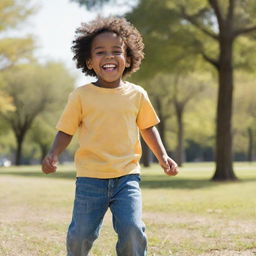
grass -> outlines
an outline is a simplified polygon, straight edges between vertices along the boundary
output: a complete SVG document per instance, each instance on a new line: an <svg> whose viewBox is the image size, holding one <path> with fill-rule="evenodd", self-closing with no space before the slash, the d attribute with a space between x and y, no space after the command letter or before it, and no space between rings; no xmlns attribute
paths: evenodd
<svg viewBox="0 0 256 256"><path fill-rule="evenodd" d="M213 174L214 166L210 163L197 163L195 164L187 164L181 169L181 173L175 177L168 177L163 174L158 166L154 165L148 169L144 169L142 177L143 209L143 218L147 228L147 235L149 240L148 255L153 256L256 256L256 163L251 164L241 163L235 165L239 182L213 182L209 181ZM0 168L0 256L65 256L65 242L66 230L71 218L74 190L75 175L73 166L60 166L60 170L56 174L50 175L41 174L39 166L25 167L18 167ZM95 243L92 252L92 256L115 256L115 249L116 235L112 229L111 216L109 211L105 218L100 237Z"/></svg>

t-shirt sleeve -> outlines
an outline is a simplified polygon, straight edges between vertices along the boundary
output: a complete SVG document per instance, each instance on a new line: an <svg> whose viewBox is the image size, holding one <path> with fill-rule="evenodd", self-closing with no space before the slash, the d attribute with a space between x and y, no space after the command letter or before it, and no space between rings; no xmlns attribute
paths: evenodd
<svg viewBox="0 0 256 256"><path fill-rule="evenodd" d="M160 121L151 103L147 93L144 89L141 98L140 106L137 118L137 125L139 128L140 129L145 129L153 126L158 124Z"/></svg>
<svg viewBox="0 0 256 256"><path fill-rule="evenodd" d="M69 98L64 110L56 126L56 129L70 135L74 135L76 132L81 123L82 119L82 109L80 97L79 93L75 89L69 96Z"/></svg>

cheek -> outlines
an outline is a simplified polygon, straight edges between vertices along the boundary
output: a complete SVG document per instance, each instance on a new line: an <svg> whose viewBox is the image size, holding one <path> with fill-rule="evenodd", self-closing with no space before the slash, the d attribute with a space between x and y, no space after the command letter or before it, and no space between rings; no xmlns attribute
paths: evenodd
<svg viewBox="0 0 256 256"><path fill-rule="evenodd" d="M98 57L94 57L92 58L94 59L90 60L89 65L91 68L94 68L98 66L100 61L100 58Z"/></svg>
<svg viewBox="0 0 256 256"><path fill-rule="evenodd" d="M124 56L120 56L120 61L123 63L127 63L127 58Z"/></svg>

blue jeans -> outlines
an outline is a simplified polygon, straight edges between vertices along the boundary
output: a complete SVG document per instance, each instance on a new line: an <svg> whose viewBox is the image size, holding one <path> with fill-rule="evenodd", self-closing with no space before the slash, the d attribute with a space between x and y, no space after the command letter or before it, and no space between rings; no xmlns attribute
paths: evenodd
<svg viewBox="0 0 256 256"><path fill-rule="evenodd" d="M114 229L118 235L118 241L116 245L116 251L118 256L145 256L147 249L147 239L145 233L145 227L142 221L142 214L141 193L139 185L140 181L140 176L137 174L133 174L117 178L109 179L100 179L94 178L78 177L76 183L76 193L75 197L72 221L69 227L67 237L67 256L87 256L94 242L98 237L100 228L102 224L103 218L109 206L112 213Z"/></svg>

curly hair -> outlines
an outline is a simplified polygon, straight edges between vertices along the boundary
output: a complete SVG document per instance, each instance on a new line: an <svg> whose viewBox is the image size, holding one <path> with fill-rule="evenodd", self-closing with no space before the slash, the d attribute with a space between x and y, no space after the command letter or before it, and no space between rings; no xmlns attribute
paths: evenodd
<svg viewBox="0 0 256 256"><path fill-rule="evenodd" d="M96 73L92 69L88 69L86 62L90 59L91 55L91 45L94 38L101 33L106 32L113 32L120 36L124 42L126 46L126 54L131 60L130 66L125 68L123 75L128 75L138 70L140 66L141 62L144 57L144 51L143 53L144 46L141 34L138 31L130 22L123 18L112 17L106 18L98 17L97 19L88 23L82 23L80 27L76 31L76 37L72 45L72 50L74 54L73 60L75 60L77 68L81 68L83 73L90 76L96 76Z"/></svg>

